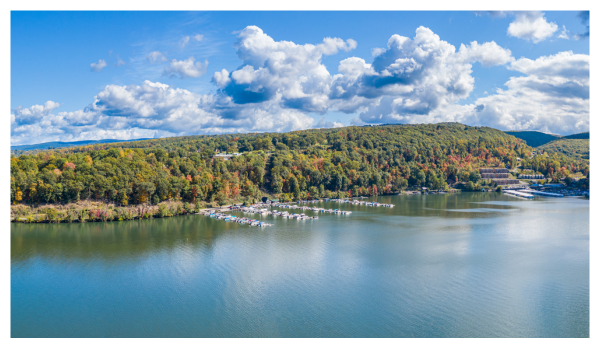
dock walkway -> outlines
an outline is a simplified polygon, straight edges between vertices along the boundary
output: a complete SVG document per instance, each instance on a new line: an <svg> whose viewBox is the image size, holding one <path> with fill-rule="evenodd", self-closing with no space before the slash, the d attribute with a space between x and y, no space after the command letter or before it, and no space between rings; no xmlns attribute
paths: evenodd
<svg viewBox="0 0 600 338"><path fill-rule="evenodd" d="M527 198L525 199L530 199L534 197L534 195L527 193L519 191L511 190L503 190L503 193L516 197Z"/></svg>
<svg viewBox="0 0 600 338"><path fill-rule="evenodd" d="M531 194L543 196L552 197L564 197L564 195L563 194L553 193L541 191L534 190L528 189L523 189L525 190L520 190L522 191Z"/></svg>

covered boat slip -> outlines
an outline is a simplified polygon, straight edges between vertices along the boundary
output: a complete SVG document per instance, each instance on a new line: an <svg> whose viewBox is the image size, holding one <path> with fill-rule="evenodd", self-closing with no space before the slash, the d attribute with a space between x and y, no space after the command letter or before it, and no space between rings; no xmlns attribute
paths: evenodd
<svg viewBox="0 0 600 338"><path fill-rule="evenodd" d="M528 193L520 192L522 191L508 190L504 190L503 193L516 197L530 199L534 197L534 195Z"/></svg>
<svg viewBox="0 0 600 338"><path fill-rule="evenodd" d="M564 195L563 194L540 191L529 189L525 189L520 191L536 195L551 197L564 197Z"/></svg>
<svg viewBox="0 0 600 338"><path fill-rule="evenodd" d="M549 197L564 197L564 195L562 194L546 192L528 189L524 189L522 190L504 190L503 193L518 197L527 198L529 199L534 197L534 195L544 196Z"/></svg>

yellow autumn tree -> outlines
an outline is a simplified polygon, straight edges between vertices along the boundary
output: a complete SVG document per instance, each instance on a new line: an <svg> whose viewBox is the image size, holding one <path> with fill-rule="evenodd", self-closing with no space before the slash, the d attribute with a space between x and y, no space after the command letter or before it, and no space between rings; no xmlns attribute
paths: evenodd
<svg viewBox="0 0 600 338"><path fill-rule="evenodd" d="M17 204L21 202L22 200L22 192L19 187L18 189L17 187L17 190L15 194L15 201L14 199L15 204Z"/></svg>

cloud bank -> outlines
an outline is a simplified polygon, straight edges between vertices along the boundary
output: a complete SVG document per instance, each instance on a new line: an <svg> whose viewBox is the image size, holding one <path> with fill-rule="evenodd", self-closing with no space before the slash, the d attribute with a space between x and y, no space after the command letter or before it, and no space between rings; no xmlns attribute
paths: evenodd
<svg viewBox="0 0 600 338"><path fill-rule="evenodd" d="M298 44L291 41L276 41L256 26L249 26L238 33L234 46L241 64L236 68L217 71L212 74L213 92L201 94L152 81L126 86L110 84L98 93L86 108L72 112L56 112L59 104L52 101L26 108L18 107L11 112L12 144L41 142L60 139L64 141L85 139L157 137L177 135L275 131L279 132L304 129L342 126L339 122L327 122L323 116L329 112L340 112L352 115L352 124L460 122L471 125L484 125L501 129L524 129L566 134L589 130L589 55L575 54L568 51L535 59L515 58L511 51L493 42L469 42L456 47L425 27L419 27L411 38L395 34L388 39L387 46L374 48L372 62L348 54L338 65L336 74L331 74L322 62L325 57L341 53L351 53L357 46L357 41L328 36L315 44ZM466 104L475 86L471 68L475 62L484 67L505 67L516 74L495 92ZM185 60L167 59L159 50L147 54L147 60L152 63L168 62L162 75L181 78L197 78L207 73L208 61L200 62L191 57ZM520 17L517 13L513 33L536 42L551 31L542 15ZM530 30L524 20L544 28L541 33ZM202 38L197 35L189 38L199 42Z"/></svg>

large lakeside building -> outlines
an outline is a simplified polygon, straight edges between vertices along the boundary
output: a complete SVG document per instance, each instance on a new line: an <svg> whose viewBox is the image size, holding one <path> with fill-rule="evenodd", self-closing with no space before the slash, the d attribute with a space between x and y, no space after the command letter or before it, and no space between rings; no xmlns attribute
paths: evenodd
<svg viewBox="0 0 600 338"><path fill-rule="evenodd" d="M482 179L490 179L498 185L508 185L519 184L519 180L515 179L509 179L509 173L508 169L504 168L480 168L479 171Z"/></svg>

